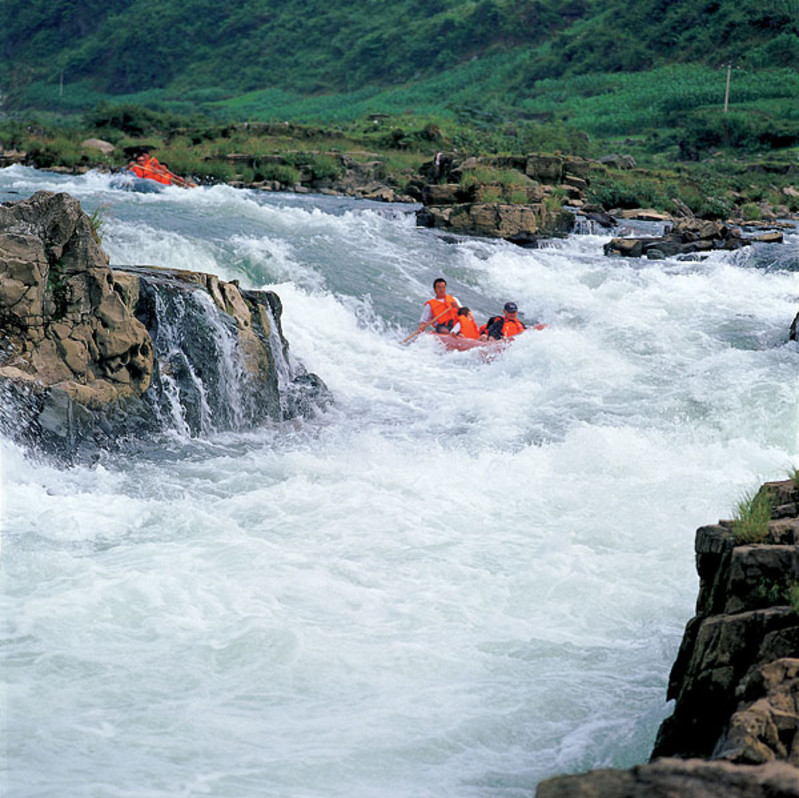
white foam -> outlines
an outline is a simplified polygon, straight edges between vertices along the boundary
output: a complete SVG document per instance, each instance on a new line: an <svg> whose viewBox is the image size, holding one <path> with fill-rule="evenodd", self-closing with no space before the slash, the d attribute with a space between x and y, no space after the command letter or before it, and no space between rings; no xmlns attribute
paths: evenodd
<svg viewBox="0 0 799 798"><path fill-rule="evenodd" d="M175 441L157 455L62 471L26 460L17 448L3 442L6 607L10 610L8 676L16 697L10 712L12 783L19 794L260 794L340 796L519 795L549 773L642 761L664 714L667 675L697 593L691 541L696 527L730 514L742 490L785 475L797 458L796 346L785 342L798 286L795 273L752 268L745 256L722 253L701 261L638 262L602 258L602 237L585 235L534 252L480 240L452 244L400 217L332 200L260 196L221 187L199 193L174 191L154 202L121 197L106 232L108 248L135 258L160 251L164 265L190 264L278 292L292 355L322 377L336 398L333 407L311 420L195 442ZM513 297L527 318L549 322L547 330L527 333L490 363L474 352L447 353L428 337L403 347L438 272L484 317ZM29 184L50 179L22 172Z"/></svg>

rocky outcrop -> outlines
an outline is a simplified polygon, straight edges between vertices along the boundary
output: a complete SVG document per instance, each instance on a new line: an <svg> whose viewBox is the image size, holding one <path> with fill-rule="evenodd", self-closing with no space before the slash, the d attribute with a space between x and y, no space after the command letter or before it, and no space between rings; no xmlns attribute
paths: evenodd
<svg viewBox="0 0 799 798"><path fill-rule="evenodd" d="M614 238L604 246L604 254L609 256L644 257L651 259L661 259L689 253L704 252L716 249L733 250L749 245L757 241L768 243L782 243L783 235L781 231L771 231L744 237L740 228L710 220L691 218L677 219L672 229L663 236L634 238Z"/></svg>
<svg viewBox="0 0 799 798"><path fill-rule="evenodd" d="M505 239L521 245L535 245L541 238L565 234L571 229L574 217L559 210L548 210L545 204L530 205L495 202L475 202L443 206L426 207L417 212L417 224L424 227L433 227L455 233Z"/></svg>
<svg viewBox="0 0 799 798"><path fill-rule="evenodd" d="M40 191L29 199L0 207L0 427L5 435L65 460L93 457L100 448L115 448L123 438L171 428L188 436L228 429L243 429L302 413L328 399L322 382L291 361L280 327L281 303L273 292L246 291L213 275L149 267L110 268L90 219L72 196Z"/></svg>
<svg viewBox="0 0 799 798"><path fill-rule="evenodd" d="M0 377L58 388L90 407L145 393L150 384L153 365L153 349L148 333L114 289L114 279L89 217L83 213L78 202L65 194L39 192L30 199L0 207L0 323L4 332L4 352L0 368Z"/></svg>
<svg viewBox="0 0 799 798"><path fill-rule="evenodd" d="M775 798L786 798L799 795L799 769L785 763L775 762L760 766L743 766L722 762L709 762L702 760L665 758L654 762L637 766L629 770L599 770L584 774L560 777L542 782L536 792L537 798Z"/></svg>
<svg viewBox="0 0 799 798"><path fill-rule="evenodd" d="M256 173L256 179L248 182L233 181L233 185L267 191L277 191L310 192L357 197L389 202L413 200L402 189L387 176L384 162L374 153L365 152L357 154L334 152L296 152L258 156L242 153L234 153L226 156L226 160L236 167L244 166ZM294 174L296 179L292 180L271 178L262 176L280 172L280 168Z"/></svg>
<svg viewBox="0 0 799 798"><path fill-rule="evenodd" d="M420 169L421 181L409 187L409 192L425 205L417 213L417 224L459 234L502 238L521 245L535 245L540 239L564 234L573 228L574 216L561 207L565 201L577 208L585 202L584 192L589 180L589 162L579 158L565 158L559 155L533 154L526 156L463 157L453 153L438 153L435 159L422 165Z"/></svg>
<svg viewBox="0 0 799 798"><path fill-rule="evenodd" d="M549 780L539 785L538 798L577 796L633 796L654 794L690 796L799 796L799 656L799 487L790 480L765 484L761 490L771 509L771 520L755 534L743 535L733 522L725 521L697 530L695 547L700 584L695 617L688 622L680 650L671 672L667 697L675 700L674 714L662 723L652 752L653 762L625 771L601 771Z"/></svg>

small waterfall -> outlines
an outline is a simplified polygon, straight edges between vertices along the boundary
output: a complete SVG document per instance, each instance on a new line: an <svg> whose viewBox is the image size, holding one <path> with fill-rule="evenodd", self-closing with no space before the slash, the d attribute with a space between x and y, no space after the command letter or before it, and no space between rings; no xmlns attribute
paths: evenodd
<svg viewBox="0 0 799 798"><path fill-rule="evenodd" d="M155 356L152 384L145 397L152 406L161 427L186 435L204 435L226 430L243 430L267 419L278 420L288 416L287 400L280 395L291 384L291 369L286 359L278 329L270 312L270 331L263 330L259 324L253 324L253 333L262 340L265 358L263 373L256 380L248 371L236 322L233 317L219 309L205 290L149 275L141 278L142 294L137 312L148 328L153 339Z"/></svg>

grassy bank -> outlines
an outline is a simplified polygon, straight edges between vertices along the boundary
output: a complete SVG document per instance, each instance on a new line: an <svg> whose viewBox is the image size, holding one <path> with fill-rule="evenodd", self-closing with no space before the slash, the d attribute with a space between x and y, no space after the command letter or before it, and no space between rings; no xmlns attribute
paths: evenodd
<svg viewBox="0 0 799 798"><path fill-rule="evenodd" d="M526 155L532 152L555 152L597 159L608 151L608 140L596 140L584 132L562 123L529 120L507 121L439 115L377 113L349 121L316 125L285 122L227 124L129 105L100 106L92 113L57 124L43 124L29 120L0 122L0 142L5 150L25 151L27 164L43 167L120 169L127 161L125 149L146 144L175 172L206 182L244 182L277 181L283 188L341 178L345 163L370 164L375 178L403 194L411 182L419 180L419 167L443 150L467 155ZM718 146L681 158L677 147L671 157L642 157L640 139L619 140L619 150L632 153L649 168L622 169L595 164L586 191L587 199L606 208L650 207L673 212L676 199L701 216L725 219L736 208L753 220L771 212L799 212L799 198L782 190L799 182L793 147L758 149L757 130L736 128L735 115L710 121L702 136ZM523 201L525 177L505 175L492 181L507 201ZM80 145L87 138L101 138L117 148L110 156ZM732 135L737 129L739 140L749 131L752 147L724 145L717 135Z"/></svg>

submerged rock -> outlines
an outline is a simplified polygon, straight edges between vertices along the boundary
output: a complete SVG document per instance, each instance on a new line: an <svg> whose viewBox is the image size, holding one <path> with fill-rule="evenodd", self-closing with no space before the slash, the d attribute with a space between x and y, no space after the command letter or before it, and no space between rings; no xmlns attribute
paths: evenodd
<svg viewBox="0 0 799 798"><path fill-rule="evenodd" d="M290 359L280 326L282 305L272 292L246 291L213 275L150 267L110 268L89 219L70 195L39 192L29 199L0 207L0 398L0 430L31 447L67 460L91 458L102 448L116 448L123 438L169 429L188 435L247 428L305 413L330 399L322 382Z"/></svg>
<svg viewBox="0 0 799 798"><path fill-rule="evenodd" d="M650 259L658 259L696 252L704 252L716 249L735 250L758 241L765 243L782 243L783 235L781 231L776 231L745 237L738 227L693 217L680 219L675 222L674 227L663 236L634 238L614 238L604 246L604 254L611 256L639 257L644 256Z"/></svg>

